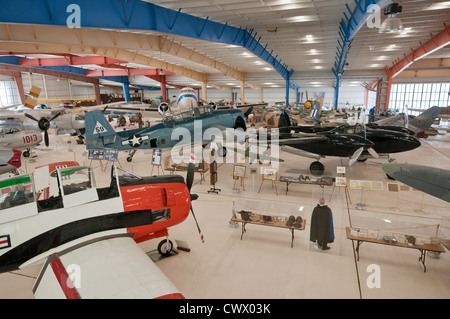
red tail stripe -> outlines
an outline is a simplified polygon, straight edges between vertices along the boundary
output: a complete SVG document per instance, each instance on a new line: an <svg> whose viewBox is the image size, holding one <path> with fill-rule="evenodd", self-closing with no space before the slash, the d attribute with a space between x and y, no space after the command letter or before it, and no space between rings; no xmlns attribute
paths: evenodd
<svg viewBox="0 0 450 319"><path fill-rule="evenodd" d="M155 298L156 299L185 299L185 297L180 293L172 293L174 294L169 294Z"/></svg>
<svg viewBox="0 0 450 319"><path fill-rule="evenodd" d="M70 287L69 288L68 283L70 280L69 275L68 275L64 266L58 256L55 256L53 260L50 263L50 264L57 279L67 299L81 299L81 297L75 287Z"/></svg>
<svg viewBox="0 0 450 319"><path fill-rule="evenodd" d="M21 166L21 158L22 152L14 149L13 152L14 155L13 156L7 163L10 165L15 166L13 167L20 168Z"/></svg>

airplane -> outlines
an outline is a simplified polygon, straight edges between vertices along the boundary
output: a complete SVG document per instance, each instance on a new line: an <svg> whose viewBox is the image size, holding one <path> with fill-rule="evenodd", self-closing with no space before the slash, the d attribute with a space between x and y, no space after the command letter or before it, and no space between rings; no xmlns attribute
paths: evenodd
<svg viewBox="0 0 450 319"><path fill-rule="evenodd" d="M410 135L400 132L377 129L370 129L358 124L351 126L347 124L336 127L303 127L299 126L289 127L283 127L279 129L279 144L281 150L297 155L317 159L310 166L310 171L313 175L318 176L322 175L325 169L324 165L319 162L320 158L328 156L346 157L350 158L350 166L356 161L361 162L371 158L379 158L384 155L391 161L389 154L403 152L413 150L421 145L420 141Z"/></svg>
<svg viewBox="0 0 450 319"><path fill-rule="evenodd" d="M30 149L35 146L39 145L43 139L42 135L40 131L32 130L26 130L20 131L15 128L11 128L9 131L5 132L4 131L0 132L0 147L13 149L24 150L23 155L25 157L30 157Z"/></svg>
<svg viewBox="0 0 450 319"><path fill-rule="evenodd" d="M179 175L151 176L142 177L112 166L110 186L97 189L92 169L83 165L57 169L57 179L58 195L36 201L35 191L37 179L27 174L0 181L0 238L0 273L43 264L33 288L34 297L41 298L127 299L131 298L184 299L183 295L153 262L137 244L153 239L165 237L158 245L159 253L166 256L171 254L174 245L168 236L168 228L183 222L191 211L202 239L204 240L192 208L192 201L199 197L191 193L195 164L191 156L186 179Z"/></svg>
<svg viewBox="0 0 450 319"><path fill-rule="evenodd" d="M86 136L86 141L87 149L114 149L120 151L129 151L129 155L126 161L131 162L133 157L137 150L143 149L166 148L171 148L177 145L184 144L193 143L196 135L201 133L202 144L206 145L212 141L207 140L203 140L205 131L210 128L216 128L224 132L227 128L238 129L246 131L246 117L251 110L244 113L238 109L214 110L208 105L200 106L196 103L196 98L188 88L183 89L178 99L177 108L172 107L168 104L161 103L159 109L163 117L161 122L153 126L116 132L106 119L102 111L98 110L89 111L85 114ZM190 134L190 140L182 138L180 141L180 135L172 140L172 132L178 128L188 130ZM226 153L226 147L218 144L219 150L223 157ZM194 132L199 121L201 125L201 132Z"/></svg>
<svg viewBox="0 0 450 319"><path fill-rule="evenodd" d="M14 128L20 130L41 130L44 134L44 138L46 146L49 146L48 129L53 128L57 128L57 134L64 134L69 133L74 134L78 134L80 141L85 126L83 113L73 113L69 112L65 114L60 111L55 111L51 109L47 110L42 110L34 109L36 110L0 111L0 128L6 131Z"/></svg>
<svg viewBox="0 0 450 319"><path fill-rule="evenodd" d="M298 112L285 108L281 110L272 110L267 112L264 116L263 121L267 127L272 128L287 126L318 125L321 121L321 115L324 98L325 94L324 92L316 93L316 97L314 101L309 100L305 103L305 107L306 111L310 110L307 116L303 115L302 112Z"/></svg>
<svg viewBox="0 0 450 319"><path fill-rule="evenodd" d="M441 112L441 108L438 106L433 106L423 112L419 115L409 120L407 114L394 116L379 120L373 123L367 124L367 127L401 131L401 130L405 131L414 136L418 138L425 138L431 135L436 135L437 131L430 127L439 116Z"/></svg>
<svg viewBox="0 0 450 319"><path fill-rule="evenodd" d="M419 165L398 163L383 164L381 167L388 176L405 184L416 189L448 202L450 202L450 170L447 170L439 168Z"/></svg>
<svg viewBox="0 0 450 319"><path fill-rule="evenodd" d="M15 175L19 175L18 169L21 167L21 158L22 152L19 150L7 148L0 147L0 174L11 173L12 171Z"/></svg>
<svg viewBox="0 0 450 319"><path fill-rule="evenodd" d="M5 107L1 107L0 116L0 128L4 131L8 131L12 129L23 130L41 130L44 134L45 146L49 146L48 128L57 128L57 134L77 134L79 138L77 141L79 144L83 144L84 127L84 115L83 113L65 109L48 109L37 106L37 100L41 92L40 88L33 86L30 91L24 105L18 105Z"/></svg>

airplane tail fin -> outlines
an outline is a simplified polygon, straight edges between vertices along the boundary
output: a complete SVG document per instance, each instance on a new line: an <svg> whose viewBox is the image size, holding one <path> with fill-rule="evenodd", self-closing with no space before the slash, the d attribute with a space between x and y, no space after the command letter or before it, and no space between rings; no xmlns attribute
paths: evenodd
<svg viewBox="0 0 450 319"><path fill-rule="evenodd" d="M425 130L429 129L435 120L439 115L441 111L441 108L437 106L433 106L422 113L413 119L409 121L409 125L412 126Z"/></svg>
<svg viewBox="0 0 450 319"><path fill-rule="evenodd" d="M85 120L86 142L88 149L97 148L102 148L115 141L117 134L113 127L109 123L105 117L102 111L98 110L93 110L95 111L90 111L85 114Z"/></svg>
<svg viewBox="0 0 450 319"><path fill-rule="evenodd" d="M309 117L315 119L315 120L319 120L321 116L321 113L324 101L325 92L318 92L320 93L316 93L316 98L313 103L311 113L310 111Z"/></svg>
<svg viewBox="0 0 450 319"><path fill-rule="evenodd" d="M22 152L19 150L17 150L13 149L13 155L9 161L7 162L8 164L17 168L20 168L21 166L21 158Z"/></svg>

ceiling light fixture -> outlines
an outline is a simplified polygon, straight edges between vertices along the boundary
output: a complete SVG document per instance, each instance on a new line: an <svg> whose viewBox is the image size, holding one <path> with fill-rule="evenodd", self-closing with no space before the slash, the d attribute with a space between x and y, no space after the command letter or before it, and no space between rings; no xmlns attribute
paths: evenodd
<svg viewBox="0 0 450 319"><path fill-rule="evenodd" d="M400 19L400 18L397 17L397 14L402 12L402 7L401 5L400 7L398 3L393 3L386 7L384 11L384 15L387 15L388 17L382 24L379 30L379 33L395 33L402 32L403 30L403 24Z"/></svg>

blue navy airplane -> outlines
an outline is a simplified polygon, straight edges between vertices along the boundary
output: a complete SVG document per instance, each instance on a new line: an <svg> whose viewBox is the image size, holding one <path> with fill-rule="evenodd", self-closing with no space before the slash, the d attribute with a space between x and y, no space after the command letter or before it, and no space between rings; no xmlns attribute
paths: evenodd
<svg viewBox="0 0 450 319"><path fill-rule="evenodd" d="M163 116L161 123L149 127L134 129L123 131L116 131L109 123L101 110L88 111L85 116L86 136L87 149L114 149L120 151L131 151L127 161L131 162L132 158L136 151L142 149L171 148L184 142L189 143L194 143L194 132L196 121L201 121L202 135L203 140L204 132L209 128L218 128L223 132L228 128L246 130L246 116L252 111L250 110L245 113L238 109L214 110L210 105L198 106L196 95L191 93L186 87L180 94L176 108L172 108L167 104L163 105L159 108ZM180 140L179 137L172 139L172 133L177 128L186 128L191 134L191 141ZM203 144L207 144L212 141L202 141ZM222 152L226 152L224 146Z"/></svg>

